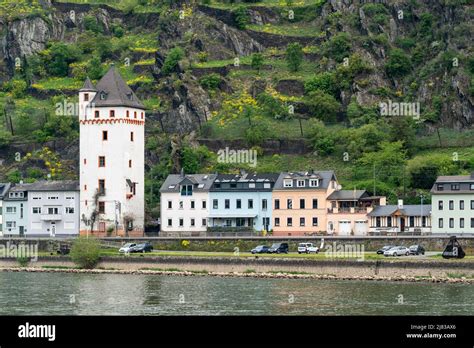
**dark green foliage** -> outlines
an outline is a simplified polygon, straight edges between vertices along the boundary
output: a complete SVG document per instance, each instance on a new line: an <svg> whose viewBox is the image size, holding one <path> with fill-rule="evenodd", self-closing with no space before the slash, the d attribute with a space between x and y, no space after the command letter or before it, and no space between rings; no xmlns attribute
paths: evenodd
<svg viewBox="0 0 474 348"><path fill-rule="evenodd" d="M80 57L81 53L79 49L74 45L70 45L60 42L52 42L46 50L42 52L42 58L43 63L46 67L48 73L54 76L62 77L68 75L69 68L69 64L78 61Z"/></svg>
<svg viewBox="0 0 474 348"><path fill-rule="evenodd" d="M315 91L308 94L307 103L310 107L313 116L319 119L329 122L335 122L337 113L340 111L341 106L339 102L332 96L328 94L318 90Z"/></svg>
<svg viewBox="0 0 474 348"><path fill-rule="evenodd" d="M262 67L264 62L264 58L262 54L260 53L254 53L252 56L251 64L252 68L257 70L260 71L261 67Z"/></svg>
<svg viewBox="0 0 474 348"><path fill-rule="evenodd" d="M286 119L290 117L289 110L287 106L283 102L266 93L262 93L257 96L257 101L259 105L262 109L265 116L270 117L276 119Z"/></svg>
<svg viewBox="0 0 474 348"><path fill-rule="evenodd" d="M313 119L314 120L310 120L310 123L308 127L307 136L310 140L313 148L319 155L328 155L334 152L335 148L335 140L334 133L327 129L322 121Z"/></svg>
<svg viewBox="0 0 474 348"><path fill-rule="evenodd" d="M162 68L162 73L166 75L167 75L174 71L178 65L180 60L184 57L184 53L181 48L177 47L172 49L171 49L166 57L165 61Z"/></svg>
<svg viewBox="0 0 474 348"><path fill-rule="evenodd" d="M70 253L70 256L73 262L78 266L83 269L92 269L96 266L99 261L100 257L100 242L96 238L90 237L89 238L83 237L78 237L73 241Z"/></svg>
<svg viewBox="0 0 474 348"><path fill-rule="evenodd" d="M185 173L197 173L201 172L205 165L212 157L212 153L208 150L206 146L202 145L196 148L193 148L189 146L185 146L182 151L182 159L181 163Z"/></svg>
<svg viewBox="0 0 474 348"><path fill-rule="evenodd" d="M200 85L205 89L208 90L216 90L219 86L222 80L220 75L215 73L214 73L202 76L199 80Z"/></svg>
<svg viewBox="0 0 474 348"><path fill-rule="evenodd" d="M258 146L262 145L267 136L267 128L262 124L256 124L258 125L253 125L248 128L245 133L245 139L248 145L251 146Z"/></svg>
<svg viewBox="0 0 474 348"><path fill-rule="evenodd" d="M325 72L318 74L314 77L305 83L305 89L306 93L310 93L319 90L334 96L337 95L339 85L337 80L335 74L330 72Z"/></svg>
<svg viewBox="0 0 474 348"><path fill-rule="evenodd" d="M246 28L246 27L249 22L249 15L247 10L245 6L239 6L237 9L232 12L233 16L234 24L235 22L236 27L242 30Z"/></svg>
<svg viewBox="0 0 474 348"><path fill-rule="evenodd" d="M325 44L325 48L326 54L337 62L342 62L344 58L348 57L350 55L351 45L351 39L347 33L339 33L334 36Z"/></svg>
<svg viewBox="0 0 474 348"><path fill-rule="evenodd" d="M391 49L385 68L388 75L392 77L400 77L406 75L411 69L411 63L409 58L402 50L398 49Z"/></svg>
<svg viewBox="0 0 474 348"><path fill-rule="evenodd" d="M298 71L300 67L303 60L303 53L301 44L297 42L293 43L288 44L286 51L286 57L287 65L290 71L294 72Z"/></svg>
<svg viewBox="0 0 474 348"><path fill-rule="evenodd" d="M95 33L103 33L104 29L102 25L103 24L99 22L95 16L92 16L88 15L84 17L84 28L87 30L89 30Z"/></svg>

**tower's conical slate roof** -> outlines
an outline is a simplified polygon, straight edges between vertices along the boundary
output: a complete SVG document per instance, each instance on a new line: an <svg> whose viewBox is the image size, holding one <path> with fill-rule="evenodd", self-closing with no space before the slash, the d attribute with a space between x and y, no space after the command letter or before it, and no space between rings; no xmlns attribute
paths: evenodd
<svg viewBox="0 0 474 348"><path fill-rule="evenodd" d="M80 91L96 91L96 89L89 78L90 77L87 77L82 88L81 87Z"/></svg>

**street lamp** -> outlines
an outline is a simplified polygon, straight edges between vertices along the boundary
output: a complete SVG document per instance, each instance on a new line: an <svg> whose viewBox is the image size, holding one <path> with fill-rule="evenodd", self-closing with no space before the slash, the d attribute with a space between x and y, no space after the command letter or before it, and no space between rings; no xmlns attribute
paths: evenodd
<svg viewBox="0 0 474 348"><path fill-rule="evenodd" d="M425 198L425 197L422 192L420 195L421 204L420 219L421 219L420 223L420 227L423 228L423 222L422 224L423 218L423 201Z"/></svg>

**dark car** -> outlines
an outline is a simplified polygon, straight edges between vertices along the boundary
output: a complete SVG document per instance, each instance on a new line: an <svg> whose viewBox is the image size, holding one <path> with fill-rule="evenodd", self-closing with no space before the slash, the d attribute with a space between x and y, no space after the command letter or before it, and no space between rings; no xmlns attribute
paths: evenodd
<svg viewBox="0 0 474 348"><path fill-rule="evenodd" d="M268 253L287 253L289 252L289 248L288 243L275 243L268 249Z"/></svg>
<svg viewBox="0 0 474 348"><path fill-rule="evenodd" d="M70 248L68 244L61 244L58 249L57 252L57 254L64 255L66 255L70 253Z"/></svg>
<svg viewBox="0 0 474 348"><path fill-rule="evenodd" d="M149 242L145 242L147 243L138 244L130 249L130 252L133 253L142 253L149 252L153 251L153 247Z"/></svg>
<svg viewBox="0 0 474 348"><path fill-rule="evenodd" d="M378 250L377 251L376 253L379 254L384 254L384 252L394 247L395 246L388 245L386 246L385 246Z"/></svg>
<svg viewBox="0 0 474 348"><path fill-rule="evenodd" d="M410 254L413 255L424 255L425 253L425 249L420 245L413 245L409 247Z"/></svg>
<svg viewBox="0 0 474 348"><path fill-rule="evenodd" d="M252 255L253 254L264 253L268 253L269 247L264 245L260 245L251 250Z"/></svg>

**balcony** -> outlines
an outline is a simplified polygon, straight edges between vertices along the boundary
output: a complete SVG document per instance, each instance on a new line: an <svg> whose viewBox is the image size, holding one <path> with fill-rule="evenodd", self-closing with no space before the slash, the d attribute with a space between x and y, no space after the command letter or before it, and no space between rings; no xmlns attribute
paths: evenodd
<svg viewBox="0 0 474 348"><path fill-rule="evenodd" d="M328 208L328 213L335 214L363 214L367 213L371 211L370 207L343 207L339 208L335 207L336 208Z"/></svg>
<svg viewBox="0 0 474 348"><path fill-rule="evenodd" d="M58 221L62 220L62 216L59 214L41 214L41 220L44 221Z"/></svg>

